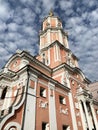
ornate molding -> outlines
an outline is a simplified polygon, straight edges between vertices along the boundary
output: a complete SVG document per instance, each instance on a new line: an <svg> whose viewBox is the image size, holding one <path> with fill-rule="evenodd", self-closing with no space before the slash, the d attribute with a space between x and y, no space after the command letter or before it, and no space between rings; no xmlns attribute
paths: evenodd
<svg viewBox="0 0 98 130"><path fill-rule="evenodd" d="M45 101L40 100L39 103L39 107L46 109L48 107L48 103L49 102Z"/></svg>
<svg viewBox="0 0 98 130"><path fill-rule="evenodd" d="M19 123L15 122L11 122L9 123L5 126L4 130L21 130L21 127Z"/></svg>
<svg viewBox="0 0 98 130"><path fill-rule="evenodd" d="M65 109L60 106L60 113L65 114L63 115L68 115L68 108L65 108Z"/></svg>

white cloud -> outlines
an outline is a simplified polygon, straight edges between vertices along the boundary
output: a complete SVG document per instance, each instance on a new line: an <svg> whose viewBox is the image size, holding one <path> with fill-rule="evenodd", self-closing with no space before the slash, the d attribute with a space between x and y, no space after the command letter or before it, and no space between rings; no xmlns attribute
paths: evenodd
<svg viewBox="0 0 98 130"><path fill-rule="evenodd" d="M18 30L19 26L15 23L9 23L7 26L8 30L12 32L14 32Z"/></svg>
<svg viewBox="0 0 98 130"><path fill-rule="evenodd" d="M10 11L8 4L8 2L7 4L4 0L0 0L0 19L5 20L10 16L10 14L9 10ZM9 13L8 13L8 12L9 12Z"/></svg>
<svg viewBox="0 0 98 130"><path fill-rule="evenodd" d="M7 55L8 55L8 51L4 48L0 46L0 56L2 57L3 55L3 57Z"/></svg>
<svg viewBox="0 0 98 130"><path fill-rule="evenodd" d="M55 6L55 0L41 0L42 2L43 7L46 13L48 13L49 12L52 7L52 10Z"/></svg>
<svg viewBox="0 0 98 130"><path fill-rule="evenodd" d="M64 0L60 0L59 2L61 9L66 11L67 10L71 8L72 8L73 4L72 0L66 0L68 1Z"/></svg>
<svg viewBox="0 0 98 130"><path fill-rule="evenodd" d="M0 31L1 33L4 32L7 27L5 23L2 21L0 21Z"/></svg>
<svg viewBox="0 0 98 130"><path fill-rule="evenodd" d="M96 2L90 2L88 6L87 2L85 6L85 11L83 11L84 9L84 7L79 6L75 8L75 10L73 8L73 12L71 16L72 17L70 17L63 19L65 22L65 31L67 27L67 29L69 33L69 42L71 50L79 57L80 61L79 60L80 66L81 68L88 77L92 80L97 80L98 74L96 71L96 69L98 65L97 57L98 55L98 43L97 45L98 37L98 9L96 8L90 9L91 6L96 6ZM61 7L63 10L64 8L64 2ZM86 11L86 6L89 7L89 11L88 8ZM80 14L80 15L76 13L79 12ZM76 9L77 12L75 12ZM66 8L66 4L65 7ZM66 11L66 9L64 10ZM69 8L68 10L70 10Z"/></svg>
<svg viewBox="0 0 98 130"><path fill-rule="evenodd" d="M89 8L98 4L98 1L96 0L82 0L82 1L84 5L89 7Z"/></svg>

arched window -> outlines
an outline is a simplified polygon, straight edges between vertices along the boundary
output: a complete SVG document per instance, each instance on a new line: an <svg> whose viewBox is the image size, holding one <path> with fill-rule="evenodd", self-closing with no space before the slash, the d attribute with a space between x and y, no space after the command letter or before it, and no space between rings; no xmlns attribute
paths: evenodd
<svg viewBox="0 0 98 130"><path fill-rule="evenodd" d="M5 87L2 92L1 99L4 99L6 95L7 91L7 87Z"/></svg>

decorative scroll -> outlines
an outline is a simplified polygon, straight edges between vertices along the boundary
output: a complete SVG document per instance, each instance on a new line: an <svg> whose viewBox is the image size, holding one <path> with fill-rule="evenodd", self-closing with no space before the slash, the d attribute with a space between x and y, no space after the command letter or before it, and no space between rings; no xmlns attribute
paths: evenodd
<svg viewBox="0 0 98 130"><path fill-rule="evenodd" d="M63 109L60 105L60 113L62 113L66 115L68 115L68 108Z"/></svg>
<svg viewBox="0 0 98 130"><path fill-rule="evenodd" d="M40 100L39 105L39 107L43 108L47 108L48 106L48 102L43 102L45 101Z"/></svg>

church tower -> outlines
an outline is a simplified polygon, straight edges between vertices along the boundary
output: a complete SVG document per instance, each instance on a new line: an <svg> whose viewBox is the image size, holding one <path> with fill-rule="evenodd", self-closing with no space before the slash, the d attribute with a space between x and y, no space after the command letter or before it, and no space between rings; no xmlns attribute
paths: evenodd
<svg viewBox="0 0 98 130"><path fill-rule="evenodd" d="M54 14L51 10L49 14L46 18L45 18L42 24L42 27L40 33L40 50L42 50L42 49L47 47L52 43L56 41L56 40L60 42L64 47L69 48L68 43L68 39L67 41L68 34L63 31L62 23L60 19L56 16L54 16Z"/></svg>
<svg viewBox="0 0 98 130"><path fill-rule="evenodd" d="M40 33L40 47L39 56L36 58L39 60L52 69L53 69L52 78L56 80L62 84L67 86L71 91L69 94L69 104L70 110L73 126L73 130L93 130L93 129L97 130L98 128L97 118L96 120L95 118L95 113L93 110L92 101L92 97L89 91L88 86L88 85L90 82L85 76L79 67L78 63L78 59L72 52L69 47L68 38L68 33L63 30L63 28L61 20L56 16L54 14L51 10L49 14L45 19L44 19ZM81 118L80 116L81 114Z"/></svg>
<svg viewBox="0 0 98 130"><path fill-rule="evenodd" d="M63 30L62 22L58 17L54 15L53 11L51 10L48 16L43 20L39 36L40 45L39 50L39 55L35 57L26 51L22 51L18 50L8 61L4 67L0 72L0 130L98 130L98 101L94 100L91 93L90 93L88 85L91 83L89 79L87 79L81 70L78 65L78 59L72 52L69 47L68 40L68 33Z"/></svg>
<svg viewBox="0 0 98 130"><path fill-rule="evenodd" d="M78 58L73 54L69 48L68 39L68 33L63 30L63 28L61 20L56 16L54 14L51 9L49 14L44 20L42 24L42 26L40 32L40 48L39 55L41 55L37 58L45 64L52 68L53 68L59 65L60 64L65 63L73 67L78 67Z"/></svg>

